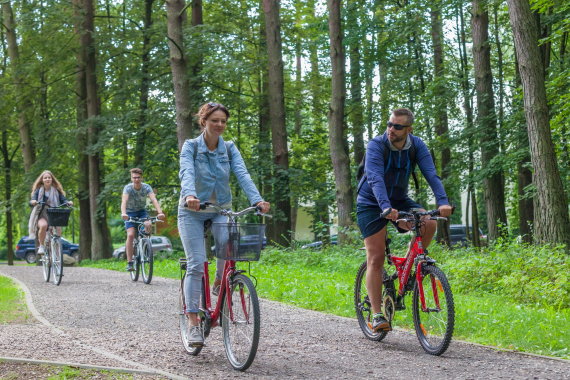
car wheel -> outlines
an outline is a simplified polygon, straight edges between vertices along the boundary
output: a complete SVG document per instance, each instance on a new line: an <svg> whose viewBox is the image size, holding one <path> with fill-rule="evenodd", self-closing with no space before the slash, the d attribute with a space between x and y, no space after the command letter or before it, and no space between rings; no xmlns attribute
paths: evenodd
<svg viewBox="0 0 570 380"><path fill-rule="evenodd" d="M79 252L75 251L74 251L71 256L73 257L76 263L79 263L80 261L80 256Z"/></svg>
<svg viewBox="0 0 570 380"><path fill-rule="evenodd" d="M124 260L125 258L125 253L119 253L117 257L119 260Z"/></svg>
<svg viewBox="0 0 570 380"><path fill-rule="evenodd" d="M37 259L35 252L27 252L25 256L25 259L27 263L31 264L36 263Z"/></svg>

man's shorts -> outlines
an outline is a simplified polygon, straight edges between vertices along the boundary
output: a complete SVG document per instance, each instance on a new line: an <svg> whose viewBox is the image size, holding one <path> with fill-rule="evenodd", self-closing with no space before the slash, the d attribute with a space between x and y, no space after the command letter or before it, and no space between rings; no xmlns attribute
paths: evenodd
<svg viewBox="0 0 570 380"><path fill-rule="evenodd" d="M380 217L382 211L378 205L373 206L371 205L365 205L357 204L357 222L364 239L365 238L370 237L383 229L388 224L388 219ZM411 209L424 208L410 198L407 198L403 200L390 200L392 207L399 211L410 211ZM407 232L399 228L395 222L391 222L395 225L399 232Z"/></svg>
<svg viewBox="0 0 570 380"><path fill-rule="evenodd" d="M145 209L133 212L127 212L127 215L130 217L140 218L144 218L148 217L148 213ZM133 227L137 227L138 224L136 223L126 221L124 223L125 225L125 229L128 230L128 229Z"/></svg>

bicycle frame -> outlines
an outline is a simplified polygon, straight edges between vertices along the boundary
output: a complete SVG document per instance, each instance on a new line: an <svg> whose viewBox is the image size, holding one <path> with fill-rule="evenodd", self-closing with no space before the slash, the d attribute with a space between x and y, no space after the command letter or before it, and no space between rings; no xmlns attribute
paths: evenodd
<svg viewBox="0 0 570 380"><path fill-rule="evenodd" d="M233 321L233 311L230 298L224 296L230 292L230 279L236 272L235 265L235 261L230 260L226 260L224 266L222 281L220 285L220 292L217 299L216 305L214 310L212 310L211 293L209 283L209 274L208 269L209 265L208 261L204 261L204 266L203 287L202 287L205 300L205 310L209 315L211 322L211 327L218 326L218 320L221 315L222 301L225 297L230 313L230 317Z"/></svg>

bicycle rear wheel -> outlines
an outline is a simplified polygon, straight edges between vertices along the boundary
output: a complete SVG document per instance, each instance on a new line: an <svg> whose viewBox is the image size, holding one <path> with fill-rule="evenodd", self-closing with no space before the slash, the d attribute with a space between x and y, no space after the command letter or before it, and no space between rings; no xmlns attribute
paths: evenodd
<svg viewBox="0 0 570 380"><path fill-rule="evenodd" d="M153 269L153 257L152 246L149 238L142 241L142 251L140 256L141 260L140 259L141 265L143 282L149 285L152 279Z"/></svg>
<svg viewBox="0 0 570 380"><path fill-rule="evenodd" d="M43 275L45 282L49 282L50 278L51 268L50 255L51 255L50 251L49 246L46 245L46 249L41 259L43 272Z"/></svg>
<svg viewBox="0 0 570 380"><path fill-rule="evenodd" d="M61 241L58 237L51 240L51 249L50 247L51 255L51 259L52 273L53 275L52 280L55 285L59 285L61 282L63 274L63 265L62 250Z"/></svg>
<svg viewBox="0 0 570 380"><path fill-rule="evenodd" d="M259 302L255 288L251 280L243 274L238 274L231 279L230 290L229 294L224 294L222 309L222 320L223 340L227 358L234 369L242 371L246 370L252 363L255 357L258 347L260 331L260 311Z"/></svg>
<svg viewBox="0 0 570 380"><path fill-rule="evenodd" d="M454 303L451 288L445 274L438 268L432 265L427 265L422 268L422 284L426 307L426 310L422 310L418 283L417 282L414 290L412 303L414 324L417 336L421 345L426 352L432 355L440 355L444 353L450 344L454 328Z"/></svg>
<svg viewBox="0 0 570 380"><path fill-rule="evenodd" d="M366 338L375 341L380 341L386 337L388 331L384 331L374 332L372 329L372 321L373 313L366 285L366 277L367 263L366 261L361 264L355 280L354 297L355 309L359 325ZM384 269L384 278L387 278L387 273ZM386 290L384 287L383 294L386 295Z"/></svg>
<svg viewBox="0 0 570 380"><path fill-rule="evenodd" d="M180 334L183 345L186 351L192 355L197 356L201 351L204 345L198 346L193 346L189 344L190 329L189 324L189 318L185 311L184 294L182 288L179 291L179 322ZM204 332L204 319L200 319L200 325ZM182 285L183 287L183 280Z"/></svg>

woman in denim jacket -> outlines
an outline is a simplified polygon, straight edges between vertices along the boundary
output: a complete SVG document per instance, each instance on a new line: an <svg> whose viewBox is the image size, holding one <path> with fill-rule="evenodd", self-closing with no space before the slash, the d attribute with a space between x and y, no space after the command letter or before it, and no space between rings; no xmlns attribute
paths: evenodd
<svg viewBox="0 0 570 380"><path fill-rule="evenodd" d="M262 199L248 172L240 152L232 142L226 143L221 136L225 130L230 114L226 107L217 103L207 103L201 106L197 115L202 129L202 134L196 138L187 140L183 145L180 156L180 169L181 191L178 212L178 227L188 263L184 290L191 329L189 343L195 346L203 345L203 334L199 326L197 316L201 294L202 279L206 257L204 241L204 222L210 220L215 223L227 223L227 218L209 210L199 210L199 204L207 201L218 204L225 208L231 208L232 195L229 184L230 170L235 174L240 185L252 205L258 205L263 213L269 212L270 204ZM224 260L218 260L213 292L218 291L224 265Z"/></svg>

